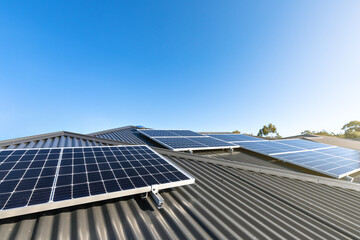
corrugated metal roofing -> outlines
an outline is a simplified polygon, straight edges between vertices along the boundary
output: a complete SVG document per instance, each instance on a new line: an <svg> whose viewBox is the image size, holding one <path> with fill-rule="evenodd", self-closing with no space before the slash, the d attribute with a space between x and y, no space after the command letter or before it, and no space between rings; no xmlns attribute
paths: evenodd
<svg viewBox="0 0 360 240"><path fill-rule="evenodd" d="M166 239L351 239L360 238L360 216L358 215L360 192L346 188L360 189L358 185L336 180L281 170L277 170L223 160L182 153L177 153L162 149L155 149L160 153L182 167L196 178L196 184L166 191L161 193L165 201L165 209L158 210L152 201L146 201L137 196L96 203L49 212L2 220L0 224L0 235L2 239ZM46 146L56 146L56 137L41 140L47 142ZM36 145L31 142L25 145L18 143L17 148ZM85 135L77 144L87 144ZM34 138L33 142L39 141Z"/></svg>
<svg viewBox="0 0 360 240"><path fill-rule="evenodd" d="M7 148L13 149L18 148L41 148L64 147L90 146L105 146L110 145L119 144L119 141L115 141L107 139L99 138L70 132L62 131L50 133L21 138L14 139L10 140L0 141L0 148L6 149ZM123 144L130 144L125 142L120 142Z"/></svg>
<svg viewBox="0 0 360 240"><path fill-rule="evenodd" d="M125 127L117 128L104 131L97 132L89 134L87 135L94 136L101 138L108 139L118 141L126 142L136 144L143 144L156 147L160 147L163 148L161 145L154 141L144 136L140 133L137 131L137 127L131 126L127 126Z"/></svg>
<svg viewBox="0 0 360 240"><path fill-rule="evenodd" d="M275 160L270 160L263 157L259 155L251 154L247 151L248 152L243 152L236 150L235 151L230 153L228 152L213 151L211 152L199 152L195 153L198 155L219 159L224 159L233 161L241 163L255 164L255 165L267 167L292 171L294 171L294 168L290 168L285 165L286 164L281 164Z"/></svg>

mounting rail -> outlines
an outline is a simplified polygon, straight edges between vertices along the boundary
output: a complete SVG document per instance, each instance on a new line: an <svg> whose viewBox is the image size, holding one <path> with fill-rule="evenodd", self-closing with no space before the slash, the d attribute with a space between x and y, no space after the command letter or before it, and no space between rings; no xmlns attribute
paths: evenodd
<svg viewBox="0 0 360 240"><path fill-rule="evenodd" d="M163 208L164 200L161 196L158 191L158 187L157 185L153 185L152 187L151 185L151 193L150 191L151 196L155 203L158 209L159 209Z"/></svg>

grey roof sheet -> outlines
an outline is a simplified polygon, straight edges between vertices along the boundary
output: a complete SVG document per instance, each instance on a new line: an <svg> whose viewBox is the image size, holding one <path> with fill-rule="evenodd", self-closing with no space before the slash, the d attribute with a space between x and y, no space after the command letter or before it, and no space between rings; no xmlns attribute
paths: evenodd
<svg viewBox="0 0 360 240"><path fill-rule="evenodd" d="M253 164L260 166L268 167L278 169L282 169L291 171L295 171L294 168L291 168L284 164L274 159L263 157L259 155L252 154L248 152L243 152L238 150L234 150L236 151L230 153L230 152L223 151L223 152L219 151L201 152L196 152L197 155L199 155L213 158L218 159L223 159L230 160L235 162Z"/></svg>
<svg viewBox="0 0 360 240"><path fill-rule="evenodd" d="M56 132L38 135L21 138L14 139L2 141L0 141L0 148L6 149L7 148L13 149L16 148L41 148L64 147L90 146L101 146L112 145L121 143L122 144L130 144L127 142L121 142L108 139L98 138L94 136L89 136L70 132L64 131Z"/></svg>
<svg viewBox="0 0 360 240"><path fill-rule="evenodd" d="M360 151L360 141L356 140L342 138L326 136L317 136L315 137L305 137L304 139L317 142L331 145L348 148Z"/></svg>
<svg viewBox="0 0 360 240"><path fill-rule="evenodd" d="M151 146L164 148L161 145L154 141L144 136L139 132L137 131L137 127L131 126L127 126L125 127L117 128L93 133L89 134L88 135L106 139L107 139L126 142L136 144L145 144Z"/></svg>
<svg viewBox="0 0 360 240"><path fill-rule="evenodd" d="M359 185L331 179L253 165L183 153L176 153L168 150L156 148L157 151L177 164L196 178L196 184L165 191L161 193L165 201L165 209L158 210L152 201L144 201L138 196L117 199L43 213L2 220L0 224L0 235L2 239L144 239L256 239L341 239L360 238L360 217L357 213L360 207L359 196ZM42 141L54 146L50 141L58 141L55 136L45 140L42 136ZM82 140L78 134L77 144L85 144L86 135ZM34 144L30 142L26 145L17 143L17 148ZM37 141L35 137L32 141Z"/></svg>

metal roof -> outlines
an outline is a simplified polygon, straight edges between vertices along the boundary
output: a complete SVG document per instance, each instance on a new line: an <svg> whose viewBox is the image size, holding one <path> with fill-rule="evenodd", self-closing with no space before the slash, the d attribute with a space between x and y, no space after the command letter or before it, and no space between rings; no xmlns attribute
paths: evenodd
<svg viewBox="0 0 360 240"><path fill-rule="evenodd" d="M136 144L145 144L151 146L159 147L163 147L158 143L144 136L139 132L137 130L138 128L134 126L127 126L118 128L87 134L90 136L93 136L117 141L121 141Z"/></svg>
<svg viewBox="0 0 360 240"><path fill-rule="evenodd" d="M349 148L360 151L360 142L359 140L355 140L342 138L326 136L317 136L315 137L304 137L304 139L321 143L328 144L341 147Z"/></svg>
<svg viewBox="0 0 360 240"><path fill-rule="evenodd" d="M161 154L177 164L196 178L196 184L160 192L165 201L165 208L158 210L152 201L146 201L137 196L94 203L65 209L2 220L0 224L0 235L2 239L125 239L241 239L343 239L360 238L360 217L357 213L360 206L360 185L352 183L283 170L264 167L184 153L178 153L163 149L155 148ZM14 148L34 147L39 140L46 142L46 146L57 146L58 137L48 137L25 139L28 144L17 142ZM77 140L68 143L87 144L88 136L77 134ZM114 140L112 144L120 144Z"/></svg>
<svg viewBox="0 0 360 240"><path fill-rule="evenodd" d="M91 146L105 146L109 145L120 144L119 143L128 145L132 143L127 142L123 142L106 139L102 138L98 138L94 136L89 136L70 132L64 131L56 132L38 135L20 138L2 141L0 141L0 148L6 149L7 148L13 149L20 148L41 148L64 147Z"/></svg>

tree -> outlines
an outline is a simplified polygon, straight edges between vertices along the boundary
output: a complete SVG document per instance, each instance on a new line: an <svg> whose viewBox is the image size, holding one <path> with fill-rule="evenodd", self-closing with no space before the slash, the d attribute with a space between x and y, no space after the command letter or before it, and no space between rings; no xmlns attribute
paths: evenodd
<svg viewBox="0 0 360 240"><path fill-rule="evenodd" d="M301 131L301 135L311 134L315 134L315 132L314 131L306 130L302 132Z"/></svg>
<svg viewBox="0 0 360 240"><path fill-rule="evenodd" d="M264 137L276 137L280 138L281 137L278 133L276 127L271 123L267 124L269 125L264 125L263 128L260 129L257 135L257 136Z"/></svg>
<svg viewBox="0 0 360 240"><path fill-rule="evenodd" d="M334 133L335 132L330 132L330 133L325 130L318 131L314 131L306 130L300 133L303 135L310 134L310 135L314 135L329 136L340 136Z"/></svg>
<svg viewBox="0 0 360 240"><path fill-rule="evenodd" d="M351 121L343 126L342 129L343 130L345 131L345 137L348 138L360 138L360 121L353 120L355 121Z"/></svg>
<svg viewBox="0 0 360 240"><path fill-rule="evenodd" d="M240 131L236 130L235 130L231 133L240 134Z"/></svg>

